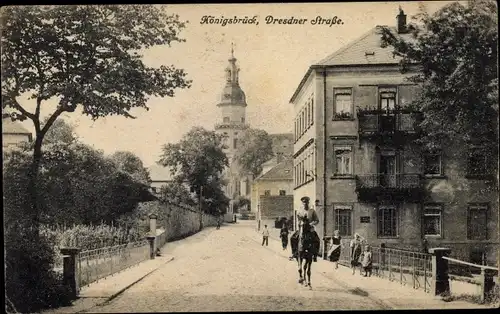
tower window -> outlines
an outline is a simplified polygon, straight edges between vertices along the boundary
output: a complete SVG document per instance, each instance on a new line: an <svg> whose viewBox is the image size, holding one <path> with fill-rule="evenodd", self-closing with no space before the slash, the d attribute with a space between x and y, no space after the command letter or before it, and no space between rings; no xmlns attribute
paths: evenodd
<svg viewBox="0 0 500 314"><path fill-rule="evenodd" d="M223 117L223 121L224 123L229 122L230 122L230 118L228 117Z"/></svg>

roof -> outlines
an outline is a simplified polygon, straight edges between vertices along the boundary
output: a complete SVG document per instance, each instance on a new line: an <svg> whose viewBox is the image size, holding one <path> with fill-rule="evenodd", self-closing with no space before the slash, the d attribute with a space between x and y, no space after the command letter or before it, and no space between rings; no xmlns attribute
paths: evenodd
<svg viewBox="0 0 500 314"><path fill-rule="evenodd" d="M310 66L293 95L290 101L292 103L314 68L320 68L342 66L364 66L369 65L398 64L401 58L393 55L393 48L389 46L382 48L381 45L381 38L380 29L385 26L377 26L350 43L331 54L322 60ZM413 39L411 33L399 34L399 36L409 41ZM396 27L388 27L391 31L396 32Z"/></svg>
<svg viewBox="0 0 500 314"><path fill-rule="evenodd" d="M31 134L29 135L33 134L27 130L22 124L16 121L13 121L9 118L5 118L3 119L2 120L2 134Z"/></svg>
<svg viewBox="0 0 500 314"><path fill-rule="evenodd" d="M277 180L275 181L284 180L293 180L293 174L292 170L293 168L293 160L294 159L288 158L257 178L256 179L255 181L266 180L264 181L268 181Z"/></svg>
<svg viewBox="0 0 500 314"><path fill-rule="evenodd" d="M155 163L156 164L154 164L148 168L151 180L151 181L155 182L156 181L173 181L174 177L171 173L170 171L171 167L165 167Z"/></svg>
<svg viewBox="0 0 500 314"><path fill-rule="evenodd" d="M386 64L398 64L401 58L393 55L393 51L392 47L388 47L382 48L381 34L380 32L381 26L377 26L357 39L338 50L317 63L315 65L320 66L355 65ZM406 40L411 39L411 33L399 34L399 35ZM391 31L396 32L396 27L388 27Z"/></svg>

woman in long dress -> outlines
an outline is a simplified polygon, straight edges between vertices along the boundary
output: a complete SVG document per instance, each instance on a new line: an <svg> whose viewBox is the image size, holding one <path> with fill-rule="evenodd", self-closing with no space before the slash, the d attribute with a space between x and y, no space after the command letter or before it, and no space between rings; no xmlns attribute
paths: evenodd
<svg viewBox="0 0 500 314"><path fill-rule="evenodd" d="M362 251L362 239L360 235L356 233L354 239L350 241L351 257L351 264L353 276L355 273L355 268L360 265L360 258ZM361 270L360 268L360 272L361 274Z"/></svg>
<svg viewBox="0 0 500 314"><path fill-rule="evenodd" d="M328 253L330 260L331 261L335 263L335 269L338 269L338 262L340 257L341 251L341 237L339 234L339 230L335 230L334 233L333 237L331 239L331 247Z"/></svg>

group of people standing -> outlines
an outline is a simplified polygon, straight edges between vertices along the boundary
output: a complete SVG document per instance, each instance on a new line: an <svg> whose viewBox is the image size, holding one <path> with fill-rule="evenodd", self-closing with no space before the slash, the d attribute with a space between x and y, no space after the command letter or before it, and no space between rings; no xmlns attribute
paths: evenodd
<svg viewBox="0 0 500 314"><path fill-rule="evenodd" d="M367 244L365 239L356 233L354 237L350 242L350 252L352 273L355 274L356 267L360 267L360 274L362 274L361 270L365 271L364 272L364 276L371 276L372 272L372 254L370 246ZM344 247L341 241L342 239L340 235L338 230L335 230L333 236L330 240L330 249L327 255L331 261L335 263L335 269L339 268L338 267L338 262L340 258L341 251Z"/></svg>

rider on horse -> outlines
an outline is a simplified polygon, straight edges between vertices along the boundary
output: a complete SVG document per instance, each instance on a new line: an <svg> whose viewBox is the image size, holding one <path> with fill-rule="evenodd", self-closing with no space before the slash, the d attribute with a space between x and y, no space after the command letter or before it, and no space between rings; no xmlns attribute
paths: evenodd
<svg viewBox="0 0 500 314"><path fill-rule="evenodd" d="M291 237L298 237L298 252L302 250L302 241L304 233L310 231L304 229L304 226L314 226L318 224L319 220L318 216L316 212L313 208L309 208L309 204L310 198L305 196L300 199L304 207L297 211L297 216L299 227L298 231ZM319 237L316 232L311 228L310 232L313 233L313 237L317 241L319 241ZM315 252L314 257L313 257L316 262L318 252Z"/></svg>

